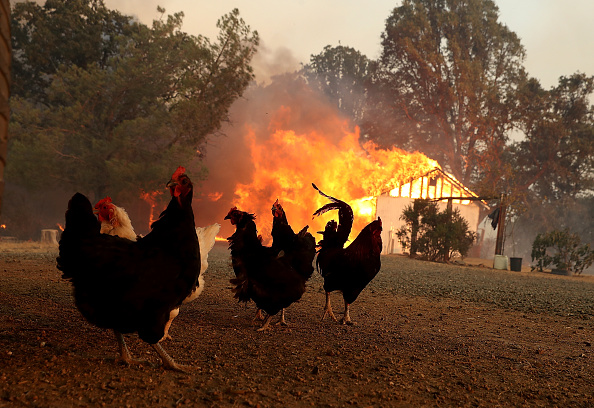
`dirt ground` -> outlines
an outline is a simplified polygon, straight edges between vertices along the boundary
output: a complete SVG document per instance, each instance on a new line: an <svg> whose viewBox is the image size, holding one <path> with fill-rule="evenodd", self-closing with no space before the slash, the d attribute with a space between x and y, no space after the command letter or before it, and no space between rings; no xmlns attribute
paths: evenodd
<svg viewBox="0 0 594 408"><path fill-rule="evenodd" d="M211 253L204 292L196 301L183 307L170 332L173 338L162 345L180 363L192 366L188 374L163 370L153 349L132 335L126 337L133 354L151 361L152 365L124 366L115 362L117 347L113 334L87 324L74 306L69 283L62 280L55 266L56 250L32 245L0 246L0 406L68 407L72 406L145 407L203 406L208 407L434 407L594 407L592 310L582 310L578 313L561 313L534 308L529 311L490 301L488 294L483 301L466 300L448 285L458 285L474 293L487 293L521 276L529 289L532 281L549 288L571 289L566 306L589 301L594 290L593 279L581 279L578 286L569 286L574 278L522 272L497 271L487 267L434 264L386 255L377 282L366 289L352 307L353 326L344 326L328 320L320 321L324 300L320 276L313 277L302 300L287 310L288 327L276 327L268 332L256 332L257 323L251 321L256 308L239 305L232 299L228 281L232 273L225 243L220 243ZM423 295L425 286L419 286L428 272L436 274L428 280L443 279L439 290ZM338 293L332 297L335 310L342 311L341 297ZM527 295L519 292L513 295L537 299L540 290ZM576 298L575 287L584 288L584 299Z"/></svg>

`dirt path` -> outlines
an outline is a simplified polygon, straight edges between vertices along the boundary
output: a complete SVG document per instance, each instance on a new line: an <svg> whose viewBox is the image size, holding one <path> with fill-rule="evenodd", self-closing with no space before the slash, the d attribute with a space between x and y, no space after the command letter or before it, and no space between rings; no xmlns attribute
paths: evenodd
<svg viewBox="0 0 594 408"><path fill-rule="evenodd" d="M152 349L132 335L126 338L134 355L151 361L153 365L124 367L115 363L116 345L111 333L95 328L84 321L73 305L69 283L62 281L55 267L55 253L28 250L0 251L0 406L66 407L70 406L159 407L191 406L326 407L421 407L426 406L485 407L534 406L585 407L594 406L593 325L591 305L594 281L558 277L426 263L388 256L377 280L360 297L350 311L356 326L343 326L327 320L319 323L324 299L319 276L311 280L302 301L287 310L288 328L276 327L270 332L255 333L254 307L243 308L232 300L228 279L232 273L225 245L217 245L211 255L206 289L199 299L183 308L170 331L174 339L163 342L164 347L177 361L194 367L188 375L162 370ZM526 288L513 293L513 298L526 298L516 306L493 301L486 293L501 297L502 287L515 279L526 279ZM547 294L539 288L536 295L529 290L547 286L559 297L552 302L551 310L546 310ZM557 304L578 305L579 313L564 313ZM529 312L520 309L542 291L544 299L536 299ZM343 310L339 294L332 297L335 310ZM431 282L424 287L420 282L430 275ZM472 300L475 293L485 297L484 301ZM523 288L521 280L512 286Z"/></svg>

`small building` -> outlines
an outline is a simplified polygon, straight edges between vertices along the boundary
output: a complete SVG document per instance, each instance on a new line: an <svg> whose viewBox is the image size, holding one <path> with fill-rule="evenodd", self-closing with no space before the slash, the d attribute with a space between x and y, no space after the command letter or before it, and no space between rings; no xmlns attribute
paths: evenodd
<svg viewBox="0 0 594 408"><path fill-rule="evenodd" d="M383 226L382 237L383 247L382 254L395 254L403 252L395 232L405 224L400 218L405 208L419 198L440 200L438 205L443 211L447 206L448 200L452 200L452 208L460 211L461 216L468 221L470 229L477 233L478 242L474 245L473 256L480 256L481 248L485 234L485 224L484 219L489 210L488 205L451 175L438 168L435 168L421 177L401 185L394 189L383 193L376 200L376 215L381 217Z"/></svg>

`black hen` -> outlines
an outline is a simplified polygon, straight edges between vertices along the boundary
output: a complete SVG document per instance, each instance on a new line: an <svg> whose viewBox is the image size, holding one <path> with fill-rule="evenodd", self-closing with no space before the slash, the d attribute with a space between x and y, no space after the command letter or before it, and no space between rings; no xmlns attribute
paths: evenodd
<svg viewBox="0 0 594 408"><path fill-rule="evenodd" d="M270 318L277 313L300 299L305 291L305 284L306 280L292 265L289 257L285 256L277 250L270 247L263 246L257 231L254 215L232 208L225 218L230 220L232 224L236 226L236 230L232 236L228 238L234 272L236 277L229 281L234 285L233 291L235 298L242 302L254 301L258 309L264 310L267 314L263 324L257 331L268 330Z"/></svg>
<svg viewBox="0 0 594 408"><path fill-rule="evenodd" d="M127 363L134 362L125 344L122 333L137 333L142 340L152 345L162 359L165 368L177 370L183 369L163 350L159 343L166 336L171 312L175 311L197 286L201 265L199 246L195 228L192 206L193 186L183 167L179 167L167 185L171 193L171 201L158 220L152 224L150 233L136 241L100 233L100 224L88 199L80 193L75 194L70 201L66 213L66 225L60 241L57 265L64 278L72 281L75 305L90 323L102 328L113 330L120 346L121 360Z"/></svg>
<svg viewBox="0 0 594 408"><path fill-rule="evenodd" d="M357 298L361 292L378 273L381 266L380 254L382 249L381 233L382 229L381 219L379 218L366 226L348 247L342 248L348 239L353 224L353 213L351 208L347 203L325 194L312 184L319 193L332 201L316 211L313 216L318 216L328 211L338 209L339 213L339 223L333 220L328 222L323 233L323 239L318 243L319 248L316 265L324 279L324 289L326 293L326 302L322 319L327 315L336 321L330 303L330 292L341 290L345 305L345 310L342 322L346 324L353 324L350 318L349 307Z"/></svg>
<svg viewBox="0 0 594 408"><path fill-rule="evenodd" d="M277 199L272 207L273 221L273 225L271 233L273 239L271 247L280 256L285 257L300 275L307 281L312 275L314 270L313 261L316 253L315 244L315 239L308 231L308 226L305 226L299 233L295 234L292 228L289 224L284 210ZM286 325L284 309L281 312L280 324Z"/></svg>

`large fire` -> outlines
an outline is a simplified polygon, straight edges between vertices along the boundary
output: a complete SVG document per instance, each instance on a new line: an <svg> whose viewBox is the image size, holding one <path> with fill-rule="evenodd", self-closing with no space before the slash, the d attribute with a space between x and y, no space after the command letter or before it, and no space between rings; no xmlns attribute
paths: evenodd
<svg viewBox="0 0 594 408"><path fill-rule="evenodd" d="M321 231L329 219L337 219L337 211L332 211L317 219L312 219L313 212L329 201L317 193L312 187L312 181L325 193L349 203L354 211L354 222L351 239L355 237L361 229L375 218L376 196L389 192L441 166L421 153L409 153L395 148L388 150L379 149L372 142L360 143L359 130L351 131L342 129L342 137L337 141L315 132L299 134L293 131L275 130L267 140L259 142L253 130L246 135L254 169L252 180L249 184L238 184L235 190L236 204L239 209L257 214L258 227L265 241L269 243L272 218L270 209L277 197L283 206L290 224L296 232L308 224L316 239L322 238L316 232Z"/></svg>

